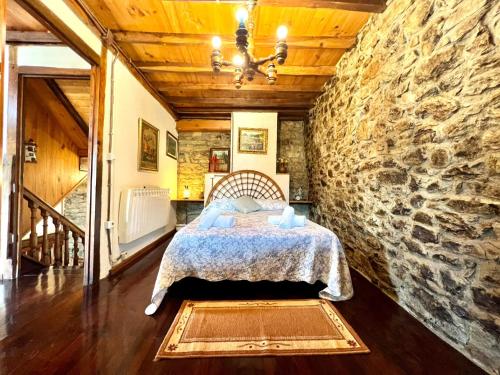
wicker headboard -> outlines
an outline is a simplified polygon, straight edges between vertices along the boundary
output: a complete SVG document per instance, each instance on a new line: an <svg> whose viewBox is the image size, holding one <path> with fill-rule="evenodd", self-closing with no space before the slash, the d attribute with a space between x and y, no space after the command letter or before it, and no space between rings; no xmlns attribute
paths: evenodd
<svg viewBox="0 0 500 375"><path fill-rule="evenodd" d="M275 181L270 177L260 172L253 170L240 170L229 174L217 182L211 190L208 196L206 205L216 199L227 198L237 198L243 196L249 196L256 199L278 199L285 200L285 197L281 189Z"/></svg>

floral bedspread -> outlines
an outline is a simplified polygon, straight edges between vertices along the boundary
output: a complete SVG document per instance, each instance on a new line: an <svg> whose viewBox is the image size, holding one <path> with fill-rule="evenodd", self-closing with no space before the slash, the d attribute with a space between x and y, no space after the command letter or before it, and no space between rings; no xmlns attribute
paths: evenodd
<svg viewBox="0 0 500 375"><path fill-rule="evenodd" d="M277 281L302 281L313 283L319 280L328 286L319 293L320 298L332 300L344 300L352 297L353 291L348 265L343 249L336 235L331 231L309 220L304 228L282 229L267 223L268 215L279 215L282 211L259 211L249 214L243 214L236 212L224 212L228 215L235 215L236 225L232 228L211 228L207 230L197 229L199 217L180 230L174 237L164 253L152 295L152 302L156 311L168 289L173 283L186 277L195 277L211 281L234 280L260 281L264 280Z"/></svg>

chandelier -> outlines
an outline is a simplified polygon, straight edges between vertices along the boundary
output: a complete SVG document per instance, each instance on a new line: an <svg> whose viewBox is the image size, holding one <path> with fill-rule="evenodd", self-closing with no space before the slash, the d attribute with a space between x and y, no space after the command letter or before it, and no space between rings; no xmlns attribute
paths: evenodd
<svg viewBox="0 0 500 375"><path fill-rule="evenodd" d="M245 76L248 81L252 81L257 73L266 77L268 84L274 85L277 79L277 71L274 61L281 65L286 61L288 48L286 41L288 30L286 26L280 26L277 30L277 40L275 50L275 54L259 59L253 56L253 35L254 23L251 14L256 1L248 1L248 9L240 8L236 13L236 18L238 22L238 27L236 31L236 46L239 53L234 56L232 61L225 61L220 50L222 42L220 37L214 36L212 40L213 51L211 57L211 65L214 72L219 73L222 67L234 67L234 76L233 83L237 89L241 88ZM266 65L265 70L259 67Z"/></svg>

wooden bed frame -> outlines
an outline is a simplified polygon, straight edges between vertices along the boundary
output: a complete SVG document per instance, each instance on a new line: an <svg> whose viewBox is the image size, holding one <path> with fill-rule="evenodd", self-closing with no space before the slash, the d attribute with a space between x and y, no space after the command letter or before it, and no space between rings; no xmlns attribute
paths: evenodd
<svg viewBox="0 0 500 375"><path fill-rule="evenodd" d="M239 170L231 173L224 177L216 183L209 193L206 204L207 205L214 200L225 198L237 198L243 196L249 196L255 199L275 199L286 200L283 192L277 183L270 177L263 173L253 170Z"/></svg>

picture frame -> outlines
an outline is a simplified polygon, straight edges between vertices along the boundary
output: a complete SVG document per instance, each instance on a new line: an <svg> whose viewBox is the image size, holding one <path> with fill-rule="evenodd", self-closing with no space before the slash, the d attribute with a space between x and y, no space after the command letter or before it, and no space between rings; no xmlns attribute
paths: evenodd
<svg viewBox="0 0 500 375"><path fill-rule="evenodd" d="M238 135L238 153L263 154L267 154L268 142L268 129L260 128L239 128Z"/></svg>
<svg viewBox="0 0 500 375"><path fill-rule="evenodd" d="M209 159L209 172L213 172L228 173L230 172L230 148L224 148L220 147L218 148L210 148Z"/></svg>
<svg viewBox="0 0 500 375"><path fill-rule="evenodd" d="M159 171L159 129L155 127L143 119L139 117L139 129L138 162L138 171Z"/></svg>
<svg viewBox="0 0 500 375"><path fill-rule="evenodd" d="M171 133L167 131L166 142L166 155L176 160L177 160L178 156L178 138L176 137Z"/></svg>

